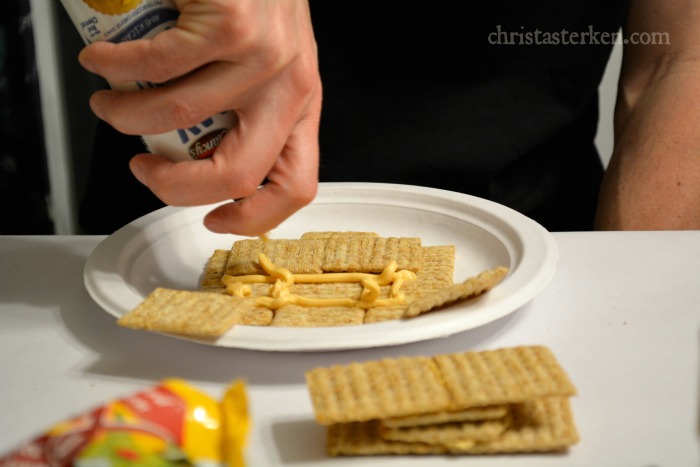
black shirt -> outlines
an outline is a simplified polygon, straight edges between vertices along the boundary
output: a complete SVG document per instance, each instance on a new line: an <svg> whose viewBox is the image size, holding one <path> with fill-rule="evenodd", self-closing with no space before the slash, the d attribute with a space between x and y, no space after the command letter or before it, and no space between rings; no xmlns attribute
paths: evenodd
<svg viewBox="0 0 700 467"><path fill-rule="evenodd" d="M612 48L611 37L624 24L629 0L572 0L469 2L464 1L310 0L311 14L319 50L319 64L324 91L320 136L320 180L384 182L429 186L471 194L510 206L554 231L591 229L603 167L594 145L598 119L598 88ZM134 181L118 191L135 190L135 196L150 200L112 206L109 218L99 222L97 212L105 210L104 197L88 188L81 216L82 225L95 233L107 233L162 204ZM114 148L112 175L119 169L132 179L125 162L135 153L142 151L136 138L130 138L132 147L104 142L98 146ZM102 128L97 138L114 140L115 135L100 134L114 130ZM98 160L113 158L102 153Z"/></svg>

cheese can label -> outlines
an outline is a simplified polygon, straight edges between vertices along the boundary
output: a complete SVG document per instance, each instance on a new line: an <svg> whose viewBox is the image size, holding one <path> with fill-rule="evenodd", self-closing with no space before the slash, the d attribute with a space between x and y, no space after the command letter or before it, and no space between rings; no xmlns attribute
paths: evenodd
<svg viewBox="0 0 700 467"><path fill-rule="evenodd" d="M139 39L147 39L174 26L179 15L179 11L172 0L61 0L62 4L85 43L89 44L98 41L106 41L117 43ZM211 157L224 136L236 123L237 119L235 112L227 111L210 117L194 126L154 135L142 135L147 151L167 157L174 161L196 160ZM135 82L131 83L109 83L112 88L122 91L134 91L161 86L167 86L167 83Z"/></svg>

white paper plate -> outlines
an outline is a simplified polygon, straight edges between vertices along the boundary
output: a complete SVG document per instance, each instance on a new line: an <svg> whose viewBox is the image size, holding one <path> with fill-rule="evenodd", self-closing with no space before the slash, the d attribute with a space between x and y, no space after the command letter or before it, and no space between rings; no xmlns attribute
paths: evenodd
<svg viewBox="0 0 700 467"><path fill-rule="evenodd" d="M484 270L503 265L510 268L509 274L501 284L480 298L409 320L354 326L326 328L288 328L235 326L225 335L213 342L194 338L190 340L217 346L274 351L323 351L393 345L447 336L486 324L513 312L533 298L552 279L559 256L557 246L548 231L530 219L504 206L476 197L440 190L404 185L353 183L322 183L316 199L271 232L272 238L297 238L306 231L374 231L383 236L401 236L420 237L424 245L456 245L455 281L462 281ZM88 259L84 273L85 285L91 296L102 308L116 317L122 316L138 304L156 287L196 289L205 263L215 248L230 248L233 242L241 237L211 233L202 226L202 218L213 206L190 208L163 208L132 222L101 242Z"/></svg>

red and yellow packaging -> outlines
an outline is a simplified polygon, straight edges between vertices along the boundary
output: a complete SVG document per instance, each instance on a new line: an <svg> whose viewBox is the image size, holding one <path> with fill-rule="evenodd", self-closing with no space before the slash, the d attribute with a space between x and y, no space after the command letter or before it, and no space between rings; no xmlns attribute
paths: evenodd
<svg viewBox="0 0 700 467"><path fill-rule="evenodd" d="M238 380L229 386L220 402L180 379L166 379L156 386L128 397L110 402L87 413L59 423L39 437L22 446L16 451L0 459L0 467L30 466L75 467L98 465L106 467L147 466L217 466L244 467L244 450L249 424L245 383Z"/></svg>

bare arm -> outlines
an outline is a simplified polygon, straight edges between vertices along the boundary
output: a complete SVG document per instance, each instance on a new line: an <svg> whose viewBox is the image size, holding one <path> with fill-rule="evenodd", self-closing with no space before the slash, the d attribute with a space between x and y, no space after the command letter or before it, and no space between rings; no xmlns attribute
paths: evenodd
<svg viewBox="0 0 700 467"><path fill-rule="evenodd" d="M655 230L700 229L700 3L694 0L633 0L625 36L631 41L624 46L623 59L615 116L615 143L613 155L603 181L595 228L606 230ZM657 44L635 44L640 40L648 40Z"/></svg>

